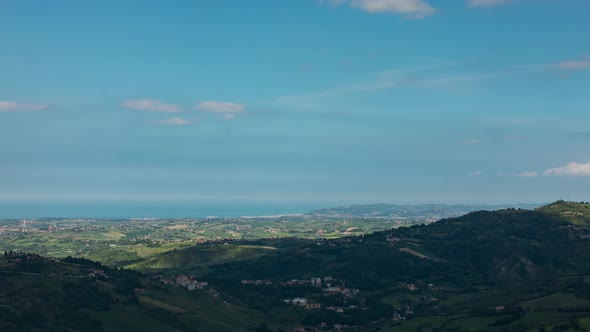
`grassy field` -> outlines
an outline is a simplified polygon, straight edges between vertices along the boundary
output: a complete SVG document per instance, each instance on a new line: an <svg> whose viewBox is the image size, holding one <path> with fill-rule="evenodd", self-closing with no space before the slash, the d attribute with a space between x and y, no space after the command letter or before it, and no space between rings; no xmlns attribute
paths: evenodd
<svg viewBox="0 0 590 332"><path fill-rule="evenodd" d="M293 238L314 239L319 237L333 239L347 236L364 234L412 224L393 220L382 219L378 220L354 219L347 220L291 218L271 218L221 219L157 219L133 220L55 219L30 220L25 223L18 220L0 220L0 250L30 252L52 257L84 257L113 266L130 266L165 252L184 248L208 241L249 240L272 238Z"/></svg>
<svg viewBox="0 0 590 332"><path fill-rule="evenodd" d="M197 272L201 272L209 265L235 261L255 259L264 255L269 252L277 251L277 248L268 246L246 245L222 244L204 244L182 249L174 249L159 253L159 255L153 254L154 257L146 256L144 260L138 263L127 265L126 268L152 273L159 272L163 272L170 274Z"/></svg>

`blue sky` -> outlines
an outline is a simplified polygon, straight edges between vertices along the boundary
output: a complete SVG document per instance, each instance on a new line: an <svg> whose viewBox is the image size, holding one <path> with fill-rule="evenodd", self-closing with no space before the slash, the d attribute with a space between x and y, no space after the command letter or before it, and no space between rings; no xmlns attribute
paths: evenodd
<svg viewBox="0 0 590 332"><path fill-rule="evenodd" d="M156 1L0 0L0 204L166 204L258 206L263 214L266 207L286 205L303 208L366 202L416 203L423 202L461 203L540 202L563 198L590 200L590 38L590 2L583 0L376 0Z"/></svg>

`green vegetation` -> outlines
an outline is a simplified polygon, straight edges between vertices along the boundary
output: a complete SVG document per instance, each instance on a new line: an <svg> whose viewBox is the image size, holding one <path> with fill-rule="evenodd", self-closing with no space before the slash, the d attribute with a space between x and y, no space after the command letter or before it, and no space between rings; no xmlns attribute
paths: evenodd
<svg viewBox="0 0 590 332"><path fill-rule="evenodd" d="M265 322L263 314L227 303L211 289L190 292L180 287L167 287L135 272L130 270L111 269L98 263L83 259L67 258L61 261L51 260L32 254L18 254L0 257L0 281L2 285L0 289L0 331L7 331L106 331L246 331ZM104 271L104 276L90 276L89 271L98 270ZM280 326L275 323L269 326Z"/></svg>
<svg viewBox="0 0 590 332"><path fill-rule="evenodd" d="M551 204L536 209L541 212L558 215L570 222L574 224L581 225L590 225L590 202L570 202L561 200Z"/></svg>
<svg viewBox="0 0 590 332"><path fill-rule="evenodd" d="M371 219L349 218L340 219L302 216L288 216L272 218L262 217L232 218L184 219L99 220L89 219L0 220L0 250L9 250L29 252L51 257L64 257L71 256L84 257L113 266L133 266L169 251L185 249L201 243L237 241L249 240L297 238L302 239L329 238L338 238L365 234L413 224L418 221L425 221L421 216L408 219Z"/></svg>
<svg viewBox="0 0 590 332"><path fill-rule="evenodd" d="M66 237L77 245L110 243L92 252L94 257L104 257L116 269L82 258L49 259L33 254L27 255L8 251L0 260L0 307L0 331L20 330L152 331L287 331L297 327L330 331L337 328L368 331L588 331L590 316L590 228L570 218L571 203L558 202L534 211L520 210L480 211L430 224L391 228L387 230L332 239L326 237L239 239L225 239L200 243L189 237L172 239L193 228L190 222L166 222L165 231L157 227L142 233L143 240L133 236L140 226L130 227L122 222L83 231L63 230L79 237ZM206 281L207 285L191 291L179 284L179 275ZM19 241L34 241L41 233L30 231L18 236ZM354 231L348 223L334 226ZM585 210L585 204L576 203L574 207ZM104 270L105 276L90 270Z"/></svg>
<svg viewBox="0 0 590 332"><path fill-rule="evenodd" d="M266 246L249 245L231 244L227 243L225 244L204 244L198 245L184 249L168 251L160 255L156 255L138 263L127 266L127 268L148 272L165 272L173 274L178 270L183 270L179 272L193 272L202 270L213 264L219 264L225 262L254 259L274 250L278 248Z"/></svg>

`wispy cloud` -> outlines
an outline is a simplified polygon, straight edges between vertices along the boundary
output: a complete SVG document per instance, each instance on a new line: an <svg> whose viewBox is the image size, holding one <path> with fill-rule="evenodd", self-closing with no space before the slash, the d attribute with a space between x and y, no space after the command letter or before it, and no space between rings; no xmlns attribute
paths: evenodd
<svg viewBox="0 0 590 332"><path fill-rule="evenodd" d="M424 0L319 0L319 3L327 3L336 6L346 3L353 7L369 13L386 13L403 15L407 18L417 19L426 17L434 14L436 10Z"/></svg>
<svg viewBox="0 0 590 332"><path fill-rule="evenodd" d="M435 59L432 63L412 67L389 70L378 72L370 79L363 83L347 85L315 92L283 96L276 99L278 103L305 108L318 108L320 99L359 93L371 93L403 87L423 88L428 89L437 88L451 88L455 87L472 89L475 82L486 81L496 79L503 79L511 77L550 70L547 65L537 66L523 66L488 72L449 72L449 70L460 71L459 67L467 64L461 62L443 61Z"/></svg>
<svg viewBox="0 0 590 332"><path fill-rule="evenodd" d="M472 81L478 81L495 78L504 77L516 74L517 73L508 71L506 72L501 72L479 73L471 73L456 75L452 75L415 80L414 85L424 87L433 86L444 86L453 83L465 82Z"/></svg>
<svg viewBox="0 0 590 332"><path fill-rule="evenodd" d="M590 163L582 163L572 162L564 166L553 168L548 169L542 173L547 176L590 176Z"/></svg>
<svg viewBox="0 0 590 332"><path fill-rule="evenodd" d="M174 126L184 126L189 125L192 123L189 121L181 118L175 117L171 117L173 118L168 118L157 122L157 124L161 125Z"/></svg>
<svg viewBox="0 0 590 332"><path fill-rule="evenodd" d="M576 60L571 60L563 61L554 65L553 66L559 69L571 71L577 71L581 70L590 69L590 58L582 58L584 59Z"/></svg>
<svg viewBox="0 0 590 332"><path fill-rule="evenodd" d="M486 117L481 120L486 124L490 124L509 127L534 126L542 125L547 126L553 126L562 120L558 118L544 117L539 117L513 116L511 117Z"/></svg>
<svg viewBox="0 0 590 332"><path fill-rule="evenodd" d="M355 93L379 91L396 87L402 84L400 80L385 80L382 79L364 84L346 86L329 89L317 92L307 93L296 95L282 96L276 99L278 103L285 104L292 104L308 108L312 108L317 106L314 102L315 100L326 98Z"/></svg>
<svg viewBox="0 0 590 332"><path fill-rule="evenodd" d="M492 6L513 2L513 0L470 0L467 2L468 6L475 7Z"/></svg>
<svg viewBox="0 0 590 332"><path fill-rule="evenodd" d="M175 104L165 103L157 100L149 99L137 99L135 100L129 100L122 103L122 106L128 108L137 110L154 112L175 113L179 113L185 110L180 106Z"/></svg>
<svg viewBox="0 0 590 332"><path fill-rule="evenodd" d="M501 172L496 174L496 176L501 177L528 177L528 178L532 177L536 177L540 175L538 172L534 171L523 171L525 172L515 173L505 173Z"/></svg>
<svg viewBox="0 0 590 332"><path fill-rule="evenodd" d="M475 171L467 173L468 176L479 176L483 175L483 172L482 172L478 170L476 171Z"/></svg>
<svg viewBox="0 0 590 332"><path fill-rule="evenodd" d="M31 111L36 111L43 110L48 108L48 106L44 104L37 104L19 103L11 101L0 101L0 112L8 112Z"/></svg>
<svg viewBox="0 0 590 332"><path fill-rule="evenodd" d="M519 173L515 176L522 177L535 177L539 176L539 173L535 171L527 171Z"/></svg>
<svg viewBox="0 0 590 332"><path fill-rule="evenodd" d="M417 74L435 71L441 69L460 65L460 62L446 61L436 59L432 59L430 63L422 65L394 69L378 72L367 82L342 86L323 90L318 92L306 93L295 95L282 96L277 99L277 103L295 105L302 107L311 108L318 106L313 102L320 99L350 94L368 92L376 92L396 88L402 86L408 86L413 85L418 86L422 85L435 84L434 80L439 80L439 78L433 79L420 79L416 77ZM446 77L448 81L455 76Z"/></svg>
<svg viewBox="0 0 590 332"><path fill-rule="evenodd" d="M423 57L420 58L427 61L427 63L420 65L413 66L382 71L377 73L377 76L382 78L393 77L399 77L405 75L423 72L431 71L443 68L447 68L457 66L463 64L458 61L448 61L430 57Z"/></svg>
<svg viewBox="0 0 590 332"><path fill-rule="evenodd" d="M236 103L229 102L211 101L205 101L197 104L195 108L198 110L204 111L212 113L227 114L227 113L231 114L240 113L244 112L246 109L245 105Z"/></svg>

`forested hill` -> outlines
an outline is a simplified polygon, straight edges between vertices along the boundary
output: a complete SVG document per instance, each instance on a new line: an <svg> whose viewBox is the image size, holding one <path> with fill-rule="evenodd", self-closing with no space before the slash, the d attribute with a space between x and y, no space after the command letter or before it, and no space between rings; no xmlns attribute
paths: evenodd
<svg viewBox="0 0 590 332"><path fill-rule="evenodd" d="M579 228L566 222L561 216L535 211L509 209L509 210L473 212L461 217L443 220L424 227L401 229L396 232L399 238L405 239L425 252L446 261L454 262L466 267L473 268L484 276L496 282L503 281L515 282L539 278L548 278L560 275L590 272L590 240L590 231L586 228Z"/></svg>
<svg viewBox="0 0 590 332"><path fill-rule="evenodd" d="M161 257L134 264L144 275L129 270L113 269L79 258L57 261L33 255L8 254L0 259L1 305L6 309L0 315L0 329L4 331L38 330L105 331L135 330L148 331L284 331L296 328L334 332L337 326L348 326L350 331L492 331L583 330L590 322L590 228L570 219L570 213L548 213L544 210L571 211L571 203L557 202L537 210L510 209L494 211L478 211L428 224L397 228L373 234L332 239L271 239L198 244L189 248L162 253ZM208 281L206 288L192 291L163 282L160 274L171 276L189 275L196 280ZM287 302L291 299L305 299L312 307L303 307ZM586 205L577 203L573 208L586 209Z"/></svg>
<svg viewBox="0 0 590 332"><path fill-rule="evenodd" d="M572 224L560 215L528 210L509 209L496 211L476 211L460 217L447 219L426 225L400 228L368 235L334 240L319 240L308 244L273 252L250 261L243 261L220 265L212 269L209 276L213 278L228 292L245 299L256 299L253 305L278 303L283 296L280 288L236 286L244 279L267 280L273 284L287 280L328 276L345 281L348 287L360 289L358 303L372 303L365 313L369 319L377 319L399 311L400 306L409 306L417 318L400 324L399 330L406 331L464 330L479 331L535 331L545 328L579 326L579 317L590 317L590 228ZM318 314L307 320L312 326L332 318ZM358 318L344 314L347 321L352 322ZM316 301L325 301L321 296Z"/></svg>
<svg viewBox="0 0 590 332"><path fill-rule="evenodd" d="M363 236L334 240L322 240L305 245L272 253L254 261L235 263L242 273L246 273L251 278L263 279L272 275L286 277L298 277L314 274L346 274L368 285L372 282L381 285L429 274L429 280L438 282L445 280L457 286L478 283L506 283L515 285L538 278L550 278L572 274L590 274L590 229L570 224L560 216L537 211L509 209L496 211L479 211L422 226L405 227Z"/></svg>

